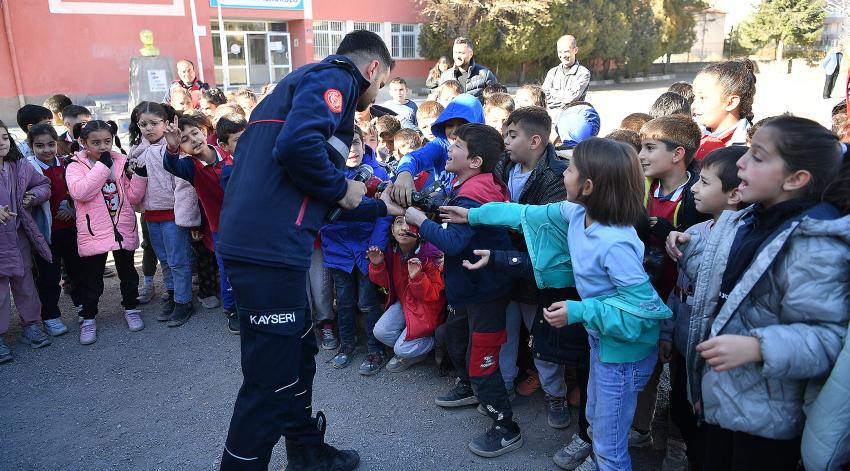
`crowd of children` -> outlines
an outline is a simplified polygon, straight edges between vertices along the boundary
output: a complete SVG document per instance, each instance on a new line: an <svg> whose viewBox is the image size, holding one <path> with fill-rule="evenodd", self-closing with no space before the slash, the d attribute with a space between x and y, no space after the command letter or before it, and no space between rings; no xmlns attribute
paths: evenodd
<svg viewBox="0 0 850 471"><path fill-rule="evenodd" d="M367 352L358 373L401 372L434 354L442 372L455 371L455 387L434 399L443 409L475 405L493 424L468 445L478 456L495 457L522 447L523 435L511 401L541 389L547 422L554 430L571 427L571 408L578 409L578 428L552 458L561 469L631 470L629 447L650 446L660 376L668 373L671 387L664 470L754 470L836 469L849 459L847 407L830 407L850 380L835 364L847 360L846 337L850 315L850 157L845 104L833 108L833 130L788 114L754 121L755 73L746 59L710 64L690 83L675 83L643 112L632 113L602 139L599 113L586 100L569 103L554 116L539 85L523 85L511 96L503 85L488 85L480 99L467 94L456 80L434 83L432 95L417 107L401 77L389 82L391 100L356 115L355 136L344 167L348 179L367 170L369 195L393 200L406 214L369 222L334 220L323 227L314 245L308 295L321 348L335 351L330 366L346 369L358 354L357 310L363 314ZM242 158L236 147L258 97L248 89L228 96L219 89L202 90L197 98L177 87L167 103L142 102L131 112L129 154L122 149L115 123L92 119L92 113L61 95L20 109L17 122L28 138L18 143L0 121L0 336L8 331L14 297L25 343L39 349L69 330L58 305L63 288L76 308L82 345L97 341L96 318L110 254L118 276L124 317L131 333L145 328L139 305L153 301L157 265L165 284L156 318L170 327L182 326L196 313L193 274L198 276L198 298L205 308L223 307L230 331L239 334L238 311L223 263L215 254L220 212L231 170ZM144 249L142 280L133 265L137 248ZM0 362L12 360L11 351L0 338ZM838 428L823 425L828 415L839 414Z"/></svg>

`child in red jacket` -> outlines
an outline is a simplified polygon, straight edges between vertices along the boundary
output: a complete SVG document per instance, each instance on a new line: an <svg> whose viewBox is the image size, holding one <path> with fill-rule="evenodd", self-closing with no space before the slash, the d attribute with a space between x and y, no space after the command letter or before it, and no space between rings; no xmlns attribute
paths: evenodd
<svg viewBox="0 0 850 471"><path fill-rule="evenodd" d="M370 261L369 276L372 282L388 290L388 298L384 313L374 327L375 338L394 349L395 355L385 367L389 372L400 372L425 359L434 346L434 330L444 319L446 300L443 290L442 267L442 253L431 244L419 239L415 227L408 226L403 216L398 216L394 220L391 230L394 241L388 244L386 251L390 258L385 264L385 254L376 246L370 247L367 252Z"/></svg>

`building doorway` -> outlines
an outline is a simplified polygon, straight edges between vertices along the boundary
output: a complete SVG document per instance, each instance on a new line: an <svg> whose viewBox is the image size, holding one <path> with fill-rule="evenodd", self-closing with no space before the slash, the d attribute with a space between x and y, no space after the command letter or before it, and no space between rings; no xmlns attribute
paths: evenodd
<svg viewBox="0 0 850 471"><path fill-rule="evenodd" d="M225 31L221 31L217 20L213 20L212 38L216 81L224 89L246 86L255 87L277 82L291 71L290 37L285 23L279 23L255 21L224 21ZM222 55L222 45L226 53Z"/></svg>

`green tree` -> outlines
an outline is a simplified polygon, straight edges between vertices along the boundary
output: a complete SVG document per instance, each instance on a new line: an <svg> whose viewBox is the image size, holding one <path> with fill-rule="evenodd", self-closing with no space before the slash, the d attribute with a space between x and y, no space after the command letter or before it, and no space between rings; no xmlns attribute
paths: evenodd
<svg viewBox="0 0 850 471"><path fill-rule="evenodd" d="M776 48L776 61L782 61L785 46L789 44L800 46L809 46L819 38L825 14L825 4L823 0L763 0L758 6L750 19L740 26L742 44L746 47L762 47L773 42Z"/></svg>
<svg viewBox="0 0 850 471"><path fill-rule="evenodd" d="M660 52L667 57L668 63L671 54L675 54L688 52L696 40L696 33L695 29L696 21L695 13L707 7L705 3L699 0L652 0L652 8L661 23L660 36Z"/></svg>
<svg viewBox="0 0 850 471"><path fill-rule="evenodd" d="M630 35L627 42L624 56L625 62L625 71L628 76L647 73L653 61L661 55L662 48L661 33L661 23L656 17L649 0L634 0L630 6L631 14L629 18L631 24Z"/></svg>

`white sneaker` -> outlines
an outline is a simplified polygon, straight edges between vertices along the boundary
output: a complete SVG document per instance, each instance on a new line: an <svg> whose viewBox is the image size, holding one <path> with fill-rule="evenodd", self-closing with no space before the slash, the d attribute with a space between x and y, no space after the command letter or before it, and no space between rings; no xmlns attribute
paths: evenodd
<svg viewBox="0 0 850 471"><path fill-rule="evenodd" d="M83 345L88 345L93 344L96 340L96 326L94 318L89 320L85 320L82 324L80 332L80 343Z"/></svg>
<svg viewBox="0 0 850 471"><path fill-rule="evenodd" d="M140 288L138 297L137 298L140 304L145 304L151 301L155 293L155 287L153 283L143 283L142 287Z"/></svg>
<svg viewBox="0 0 850 471"><path fill-rule="evenodd" d="M556 452L553 459L556 465L563 469L574 470L583 464L590 457L592 450L592 444L587 442L580 438L578 434L573 434L570 442L564 447Z"/></svg>
<svg viewBox="0 0 850 471"><path fill-rule="evenodd" d="M131 332L136 332L141 330L144 328L144 324L140 316L141 310L131 309L129 310L125 310L124 316L127 323L128 327Z"/></svg>
<svg viewBox="0 0 850 471"><path fill-rule="evenodd" d="M55 337L64 334L68 332L68 328L62 321L59 317L55 319L44 320L43 324L48 334Z"/></svg>
<svg viewBox="0 0 850 471"><path fill-rule="evenodd" d="M588 456L583 463L576 468L575 467L575 471L597 471L597 466L595 462L590 455Z"/></svg>

